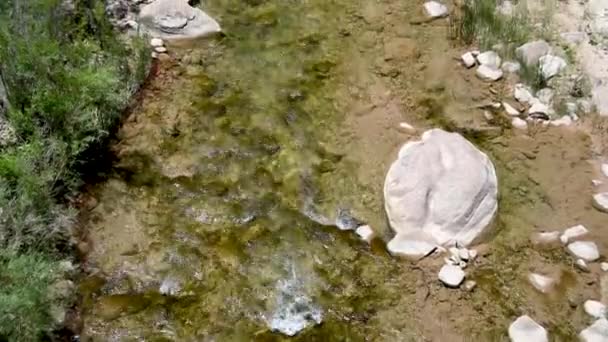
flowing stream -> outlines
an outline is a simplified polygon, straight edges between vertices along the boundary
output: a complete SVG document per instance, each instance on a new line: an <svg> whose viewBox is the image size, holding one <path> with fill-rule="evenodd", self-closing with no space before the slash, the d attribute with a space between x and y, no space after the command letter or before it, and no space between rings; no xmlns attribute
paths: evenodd
<svg viewBox="0 0 608 342"><path fill-rule="evenodd" d="M506 283L518 277L521 258L503 259L529 235L509 229L489 268L480 267L477 274L481 289L474 294L441 288L434 271L389 257L382 242L390 236L383 210L381 190L384 175L396 149L410 137L395 128L402 119L425 126L435 123L432 110L448 97L447 110L460 111L481 96L456 80L453 85L461 91L446 90L446 83L461 76L442 73L454 65L444 23L420 25L420 5L409 1L289 0L207 0L205 10L221 22L226 36L169 47L174 60L162 62L121 129L113 149L116 159L111 172L89 192L97 200L86 221L91 249L85 264L89 275L81 284L85 341L276 341L302 330L292 339L306 341L382 341L459 340L462 336L504 339L505 325L534 296L517 284L510 296L503 293ZM509 176L506 192L524 191L521 197L512 197L498 225L508 225L510 216L525 221L529 204L541 191L525 175ZM371 224L380 236L370 246L351 231L341 231L362 222ZM497 161L500 174L509 168L531 167L517 156L503 154ZM517 138L507 137L490 152L502 151ZM562 144L574 149L586 143L578 137ZM495 274L510 269L506 280ZM545 304L540 310L562 308ZM559 331L570 337L569 326ZM553 327L566 319L559 316Z"/></svg>

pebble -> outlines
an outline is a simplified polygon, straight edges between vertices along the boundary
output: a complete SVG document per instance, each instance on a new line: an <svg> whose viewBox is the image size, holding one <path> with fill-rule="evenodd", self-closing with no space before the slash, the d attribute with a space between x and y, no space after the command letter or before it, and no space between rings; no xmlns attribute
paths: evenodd
<svg viewBox="0 0 608 342"><path fill-rule="evenodd" d="M162 39L158 38L152 38L150 41L150 45L153 47L160 47L164 45L164 43Z"/></svg>
<svg viewBox="0 0 608 342"><path fill-rule="evenodd" d="M588 229L582 225L576 225L565 230L563 234L560 237L560 241L564 244L566 244L576 238L581 237L587 234L588 233Z"/></svg>
<svg viewBox="0 0 608 342"><path fill-rule="evenodd" d="M502 102L502 106L504 107L507 114L511 116L516 116L520 115L520 112L515 108L508 103L506 102Z"/></svg>
<svg viewBox="0 0 608 342"><path fill-rule="evenodd" d="M497 68L486 65L481 65L476 69L476 74L480 79L488 81L496 81L502 78L503 74L502 70Z"/></svg>
<svg viewBox="0 0 608 342"><path fill-rule="evenodd" d="M165 47L161 46L157 47L154 47L154 51L158 53L166 53L167 51L167 49Z"/></svg>
<svg viewBox="0 0 608 342"><path fill-rule="evenodd" d="M601 318L597 320L591 326L583 330L579 335L581 342L604 342L608 341L608 322L605 318Z"/></svg>
<svg viewBox="0 0 608 342"><path fill-rule="evenodd" d="M406 122L400 122L399 125L399 129L404 132L407 133L412 134L416 132L416 130L413 126Z"/></svg>
<svg viewBox="0 0 608 342"><path fill-rule="evenodd" d="M449 287L456 288L462 283L465 277L465 273L460 267L452 265L444 265L441 269L438 275L439 280L444 284Z"/></svg>
<svg viewBox="0 0 608 342"><path fill-rule="evenodd" d="M448 10L446 6L436 1L429 1L424 3L424 8L427 15L432 18L437 18L444 17L448 15Z"/></svg>
<svg viewBox="0 0 608 342"><path fill-rule="evenodd" d="M567 248L575 256L588 262L591 262L599 259L600 255L597 246L594 242L590 241L576 241L569 244Z"/></svg>
<svg viewBox="0 0 608 342"><path fill-rule="evenodd" d="M527 315L523 315L518 318L510 325L508 330L508 334L512 342L548 342L548 335L546 330L540 325L533 320Z"/></svg>
<svg viewBox="0 0 608 342"><path fill-rule="evenodd" d="M470 250L469 251L469 257L470 255L469 261L473 261L477 258L478 254L477 250L472 249Z"/></svg>
<svg viewBox="0 0 608 342"><path fill-rule="evenodd" d="M501 65L502 61L501 59L497 53L493 51L486 51L484 52L479 54L476 58L480 65L484 65L492 68L493 69L499 69Z"/></svg>
<svg viewBox="0 0 608 342"><path fill-rule="evenodd" d="M514 128L521 129L527 129L527 122L517 117L513 118L511 123Z"/></svg>
<svg viewBox="0 0 608 342"><path fill-rule="evenodd" d="M608 272L608 262L602 262L600 265L601 270L605 272Z"/></svg>
<svg viewBox="0 0 608 342"><path fill-rule="evenodd" d="M587 263L582 259L577 259L575 263L575 264L580 270L585 272L589 272L589 269Z"/></svg>
<svg viewBox="0 0 608 342"><path fill-rule="evenodd" d="M598 210L608 213L608 192L602 192L604 193L599 193L594 195L593 198L593 206Z"/></svg>
<svg viewBox="0 0 608 342"><path fill-rule="evenodd" d="M552 288L555 282L555 279L540 274L534 273L530 273L528 277L528 279L533 286L534 287L539 291L543 293L545 293L549 292Z"/></svg>
<svg viewBox="0 0 608 342"><path fill-rule="evenodd" d="M474 289L477 285L477 283L476 282L472 280L468 280L467 282L466 280L463 286L463 287L465 290L470 292L474 290Z"/></svg>
<svg viewBox="0 0 608 342"><path fill-rule="evenodd" d="M358 227L355 232L360 238L368 243L372 241L375 236L375 234L372 228L368 225L364 225Z"/></svg>
<svg viewBox="0 0 608 342"><path fill-rule="evenodd" d="M584 304L584 309L587 314L595 318L600 318L605 317L607 313L607 309L605 305L598 301L594 300L587 300Z"/></svg>
<svg viewBox="0 0 608 342"><path fill-rule="evenodd" d="M465 67L470 68L474 66L475 66L476 62L475 56L470 52L465 52L461 57L462 60Z"/></svg>

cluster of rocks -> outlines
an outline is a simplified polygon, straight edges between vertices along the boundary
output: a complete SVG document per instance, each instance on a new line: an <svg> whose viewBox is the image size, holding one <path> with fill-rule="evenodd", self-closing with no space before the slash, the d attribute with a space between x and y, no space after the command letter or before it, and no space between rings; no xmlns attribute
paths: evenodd
<svg viewBox="0 0 608 342"><path fill-rule="evenodd" d="M163 60L168 59L168 51L163 40L161 38L155 37L150 40L150 45L153 50L152 54L151 52L151 57L155 59Z"/></svg>
<svg viewBox="0 0 608 342"><path fill-rule="evenodd" d="M536 245L560 243L564 245L569 253L573 255L576 259L576 264L583 269L587 269L587 263L596 261L601 257L597 245L592 241L586 241L580 240L589 233L588 229L582 225L577 225L572 227L565 229L563 233L556 231L542 232L534 234L531 240Z"/></svg>
<svg viewBox="0 0 608 342"><path fill-rule="evenodd" d="M608 213L608 192L601 192L593 195L593 205L596 209L606 213ZM604 177L608 178L608 164L601 164L601 172ZM594 185L600 185L604 182L600 180L594 180Z"/></svg>
<svg viewBox="0 0 608 342"><path fill-rule="evenodd" d="M438 276L439 280L446 286L452 288L458 288L463 282L466 276L464 269L477 258L477 251L473 249L470 249L460 246L449 247L448 251L451 256L444 258L445 264L440 270ZM465 284L465 290L472 290L477 284L473 281L467 281Z"/></svg>

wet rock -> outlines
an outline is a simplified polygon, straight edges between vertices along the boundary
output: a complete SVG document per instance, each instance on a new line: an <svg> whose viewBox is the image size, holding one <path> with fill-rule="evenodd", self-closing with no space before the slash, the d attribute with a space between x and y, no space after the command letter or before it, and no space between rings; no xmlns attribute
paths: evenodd
<svg viewBox="0 0 608 342"><path fill-rule="evenodd" d="M301 286L297 280L294 278L284 281L280 281L278 285L278 292L275 305L277 307L268 320L268 324L271 330L279 332L288 336L293 336L310 326L322 323L322 311L314 305L312 301L304 292Z"/></svg>
<svg viewBox="0 0 608 342"><path fill-rule="evenodd" d="M361 239L367 242L371 242L375 236L375 233L372 228L368 225L365 225L358 227L355 232Z"/></svg>
<svg viewBox="0 0 608 342"><path fill-rule="evenodd" d="M532 243L536 245L548 245L556 243L560 240L560 235L559 231L553 231L549 232L541 232L533 234L532 238L531 239Z"/></svg>
<svg viewBox="0 0 608 342"><path fill-rule="evenodd" d="M476 71L476 75L481 79L487 81L496 81L502 78L503 77L503 73L501 69L496 68L486 65L480 65L477 69Z"/></svg>
<svg viewBox="0 0 608 342"><path fill-rule="evenodd" d="M540 66L541 72L545 80L547 80L553 77L559 73L563 69L567 66L566 61L562 58L557 56L549 55L545 55L539 59Z"/></svg>
<svg viewBox="0 0 608 342"><path fill-rule="evenodd" d="M519 129L527 129L527 125L528 126L526 121L521 119L517 117L516 117L512 119L511 123L514 128Z"/></svg>
<svg viewBox="0 0 608 342"><path fill-rule="evenodd" d="M497 208L497 181L494 166L486 155L457 133L449 133L439 129L432 129L423 134L421 140L408 142L401 148L398 158L391 166L387 174L384 187L385 207L391 227L397 234L394 240L398 241L401 235L423 233L438 245L453 245L458 241L465 246L474 241L486 228L493 218ZM391 241L390 245L397 245Z"/></svg>
<svg viewBox="0 0 608 342"><path fill-rule="evenodd" d="M480 65L485 65L492 68L493 69L499 69L501 65L501 59L497 53L493 51L486 51L484 52L479 54L476 58Z"/></svg>
<svg viewBox="0 0 608 342"><path fill-rule="evenodd" d="M594 195L593 198L593 205L597 210L608 213L608 192L603 192L605 193L599 193Z"/></svg>
<svg viewBox="0 0 608 342"><path fill-rule="evenodd" d="M546 41L542 40L535 41L529 42L521 46L516 49L516 54L519 59L523 61L526 65L531 67L536 65L539 61L541 57L549 53L550 49L550 45Z"/></svg>
<svg viewBox="0 0 608 342"><path fill-rule="evenodd" d="M459 287L463 281L465 277L465 273L460 267L452 265L444 265L441 269L438 275L439 280L448 287L455 288Z"/></svg>
<svg viewBox="0 0 608 342"><path fill-rule="evenodd" d="M387 249L392 255L405 257L411 259L418 260L432 253L437 247L437 243L434 242L432 238L421 232L415 232L407 234L397 234L387 245Z"/></svg>
<svg viewBox="0 0 608 342"><path fill-rule="evenodd" d="M358 227L362 225L362 222L357 219L352 215L348 209L339 209L335 224L341 230L354 230Z"/></svg>
<svg viewBox="0 0 608 342"><path fill-rule="evenodd" d="M570 243L567 247L570 252L577 257L589 262L595 261L600 258L599 252L597 246L594 242L588 241L577 241Z"/></svg>
<svg viewBox="0 0 608 342"><path fill-rule="evenodd" d="M521 69L521 65L517 62L507 61L503 63L501 67L504 72L511 73L517 73Z"/></svg>
<svg viewBox="0 0 608 342"><path fill-rule="evenodd" d="M584 304L584 309L587 314L595 318L601 318L605 317L608 312L607 313L607 308L605 305L598 301L594 300L587 300Z"/></svg>
<svg viewBox="0 0 608 342"><path fill-rule="evenodd" d="M147 5L142 7L140 13L140 23L144 24L148 30L152 33L164 38L198 38L221 32L219 24L211 17L201 10L190 6L187 0L157 0Z"/></svg>
<svg viewBox="0 0 608 342"><path fill-rule="evenodd" d="M461 59L466 68L470 68L476 65L476 60L474 55L470 52L467 52L461 56Z"/></svg>
<svg viewBox="0 0 608 342"><path fill-rule="evenodd" d="M448 8L444 5L436 1L429 1L424 3L424 8L425 12L429 17L434 18L439 18L444 17L448 15Z"/></svg>
<svg viewBox="0 0 608 342"><path fill-rule="evenodd" d="M508 330L508 334L512 342L549 342L547 331L540 325L533 320L527 315L523 315L518 318L510 325Z"/></svg>
<svg viewBox="0 0 608 342"><path fill-rule="evenodd" d="M560 236L560 240L563 244L567 244L567 243L572 241L577 238L581 237L587 234L588 233L588 229L582 225L576 225L565 230L563 234Z"/></svg>
<svg viewBox="0 0 608 342"><path fill-rule="evenodd" d="M604 318L600 318L594 322L591 326L583 330L579 335L581 342L604 342L608 341L608 321Z"/></svg>
<svg viewBox="0 0 608 342"><path fill-rule="evenodd" d="M539 274L535 273L531 273L527 276L529 281L533 286L534 288L543 293L547 293L551 291L555 283L555 279Z"/></svg>
<svg viewBox="0 0 608 342"><path fill-rule="evenodd" d="M536 93L536 96L540 102L544 104L549 105L552 103L554 95L554 91L552 89L548 88L543 88Z"/></svg>
<svg viewBox="0 0 608 342"><path fill-rule="evenodd" d="M515 85L514 92L514 98L519 102L525 104L530 103L534 98L534 96L530 88L520 83Z"/></svg>
<svg viewBox="0 0 608 342"><path fill-rule="evenodd" d="M506 113L510 116L516 116L520 115L520 112L515 108L508 103L506 102L502 102L502 106L504 107Z"/></svg>

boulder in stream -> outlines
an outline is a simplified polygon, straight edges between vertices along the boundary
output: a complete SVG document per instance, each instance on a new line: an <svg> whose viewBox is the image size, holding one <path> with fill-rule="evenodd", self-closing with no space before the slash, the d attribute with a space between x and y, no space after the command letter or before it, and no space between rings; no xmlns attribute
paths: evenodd
<svg viewBox="0 0 608 342"><path fill-rule="evenodd" d="M393 162L387 174L384 187L385 207L391 227L398 235L389 243L389 247L407 239L403 238L409 235L421 233L432 240L428 244L453 245L460 242L464 247L478 239L488 226L497 210L497 178L493 164L487 156L459 134L451 133L438 129L432 129L424 133L421 140L408 142L401 148L397 160Z"/></svg>

